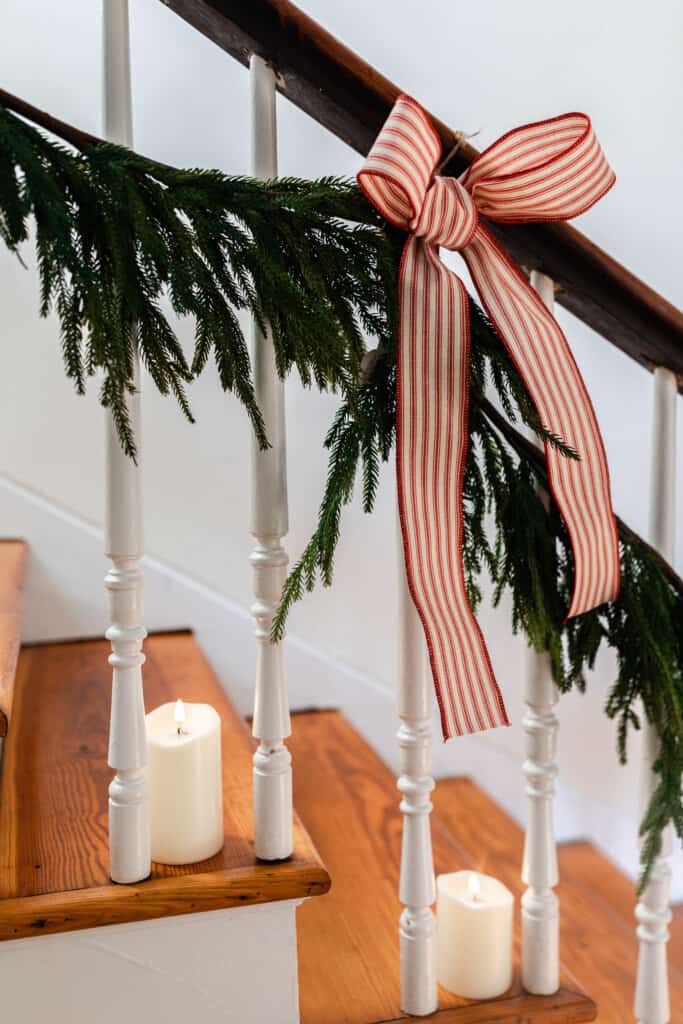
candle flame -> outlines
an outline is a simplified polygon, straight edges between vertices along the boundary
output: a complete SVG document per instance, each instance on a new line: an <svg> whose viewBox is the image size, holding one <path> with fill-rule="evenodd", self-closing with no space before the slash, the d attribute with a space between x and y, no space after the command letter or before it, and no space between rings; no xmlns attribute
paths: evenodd
<svg viewBox="0 0 683 1024"><path fill-rule="evenodd" d="M183 702L180 698L176 702L174 714L174 720L179 730L185 721L185 710Z"/></svg>
<svg viewBox="0 0 683 1024"><path fill-rule="evenodd" d="M476 900L479 898L481 891L481 884L478 875L474 872L470 872L468 879L468 892L472 900Z"/></svg>

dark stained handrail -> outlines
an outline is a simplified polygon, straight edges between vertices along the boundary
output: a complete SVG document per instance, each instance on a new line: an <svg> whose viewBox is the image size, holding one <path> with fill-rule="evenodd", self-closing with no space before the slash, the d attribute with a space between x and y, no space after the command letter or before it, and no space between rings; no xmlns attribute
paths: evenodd
<svg viewBox="0 0 683 1024"><path fill-rule="evenodd" d="M278 74L278 89L283 95L361 154L365 156L401 90L288 0L161 0L167 6L246 66L253 52L270 62ZM648 369L663 365L677 374L683 386L683 313L569 224L552 224L514 225L488 224L514 258L527 269L539 269L552 278L557 287L557 302ZM465 142L440 172L458 176L477 155L477 150ZM432 116L446 154L455 144L457 133Z"/></svg>

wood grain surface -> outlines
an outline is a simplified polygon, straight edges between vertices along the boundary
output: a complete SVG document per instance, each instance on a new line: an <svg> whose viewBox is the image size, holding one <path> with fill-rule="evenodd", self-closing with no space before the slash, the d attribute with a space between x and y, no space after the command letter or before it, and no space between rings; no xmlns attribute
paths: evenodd
<svg viewBox="0 0 683 1024"><path fill-rule="evenodd" d="M588 843L559 846L560 883L557 890L560 899L561 961L598 1004L600 1024L621 1024L631 1020L637 961L637 942L635 932L635 885ZM468 779L457 778L439 781L433 796L437 816L459 839L474 859L479 870L497 875L518 896L525 890L519 875L523 846L523 832L501 808ZM670 969L672 1021L683 1020L683 979L680 961Z"/></svg>
<svg viewBox="0 0 683 1024"><path fill-rule="evenodd" d="M357 55L289 0L162 0L170 8L241 63L246 65L253 52L272 63L277 73L278 89L293 103L362 155L366 155L402 89ZM521 225L489 224L493 231L520 265L545 272L559 287L557 301L645 367L666 366L683 378L683 313L569 224L549 223ZM458 176L477 155L477 150L465 142L440 172ZM452 129L430 114L446 155L452 150L457 135ZM428 59L418 39L409 41L418 59ZM448 68L435 71L448 79ZM467 108L463 106L463 118L467 120Z"/></svg>
<svg viewBox="0 0 683 1024"><path fill-rule="evenodd" d="M562 988L551 997L538 997L519 991L507 995L499 999L440 1010L427 1017L419 1018L402 1016L379 1024L406 1024L420 1020L437 1024L554 1024L578 1024L595 1020L596 1007L583 995Z"/></svg>
<svg viewBox="0 0 683 1024"><path fill-rule="evenodd" d="M397 897L402 820L398 810L399 796L392 773L338 712L313 712L295 715L290 745L293 755L295 804L333 879L332 889L324 899L306 902L298 911L301 1024L357 1024L400 1019L398 924L400 909ZM458 1010L455 1016L437 1014L435 1019L469 1022L588 1021L596 1017L593 1001L575 991L574 980L565 972L563 993L552 997L530 997L521 992L518 977L506 1000L489 1001L484 1012L482 1006L441 991L440 1009ZM476 860L436 817L432 825L436 871L443 872L474 866Z"/></svg>
<svg viewBox="0 0 683 1024"><path fill-rule="evenodd" d="M144 643L147 660L143 670L147 710L175 698L212 704L222 717L225 846L218 855L200 864L175 867L154 864L150 880L131 886L115 885L109 881L107 833L109 769L107 751L110 692L109 644L103 639L23 648L19 658L13 720L6 745L0 795L0 901L0 939L145 919L253 903L315 895L327 891L330 879L301 824L295 821L295 851L292 859L272 865L254 861L251 798L251 739L189 632L152 636Z"/></svg>
<svg viewBox="0 0 683 1024"><path fill-rule="evenodd" d="M634 914L636 898L634 882L626 875L607 857L585 840L560 845L558 849L560 873L563 887L570 891L573 886L584 886L593 891L596 899L606 902L612 910L621 916L628 929L635 929L636 923ZM673 1005L683 1014L683 1003L680 995L683 991L683 906L677 905L672 908L672 918L669 930L668 958L672 974L673 986L679 994L678 1001Z"/></svg>
<svg viewBox="0 0 683 1024"><path fill-rule="evenodd" d="M28 553L27 545L22 540L2 540L0 544L0 737L6 737L12 708L17 660L19 652L21 636L21 611L22 593Z"/></svg>

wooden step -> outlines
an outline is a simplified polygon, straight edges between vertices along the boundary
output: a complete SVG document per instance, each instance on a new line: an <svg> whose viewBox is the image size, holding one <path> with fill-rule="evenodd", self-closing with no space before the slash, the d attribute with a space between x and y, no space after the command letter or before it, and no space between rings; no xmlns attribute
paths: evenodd
<svg viewBox="0 0 683 1024"><path fill-rule="evenodd" d="M253 745L249 735L189 632L152 636L145 643L144 685L147 710L175 698L212 704L222 717L225 845L220 855L196 865L171 867L154 864L150 879L132 886L112 884L108 876L108 787L112 774L106 763L111 679L108 642L100 639L23 648L19 656L12 723L6 742L0 793L0 940L315 895L327 891L330 879L301 823L295 821L295 853L290 860L274 864L256 863L253 850L251 759Z"/></svg>
<svg viewBox="0 0 683 1024"><path fill-rule="evenodd" d="M637 944L634 919L635 887L610 861L586 843L559 846L560 883L557 890L560 899L561 953L563 962L598 1004L600 1024L621 1024L631 1020L637 964ZM520 897L524 887L519 876L523 845L523 832L504 811L469 779L456 778L438 781L433 800L437 815L465 846L480 870L497 875ZM671 1021L683 1020L683 978L678 964L671 967Z"/></svg>
<svg viewBox="0 0 683 1024"><path fill-rule="evenodd" d="M19 540L1 540L0 545L0 737L6 737L13 702L16 668L21 638L21 610L22 594L28 554L26 542Z"/></svg>
<svg viewBox="0 0 683 1024"><path fill-rule="evenodd" d="M398 887L401 834L398 791L392 773L338 712L306 712L294 716L290 748L293 754L295 804L334 881L330 894L323 899L305 903L298 911L301 1024L366 1024L403 1019L399 1008ZM522 992L518 980L510 993L500 999L478 1005L441 991L438 1022L517 1024L521 1021L560 1022L567 1024L595 1019L594 1003L576 990L575 982L565 971L562 991L553 997L530 997ZM474 866L475 860L462 842L456 841L436 815L433 822L434 857L437 873ZM467 819L461 819L459 830L467 828ZM500 875L497 862L489 866Z"/></svg>
<svg viewBox="0 0 683 1024"><path fill-rule="evenodd" d="M585 886L599 899L607 902L613 910L621 916L627 927L635 929L636 923L634 914L636 897L634 890L634 882L607 857L588 842L582 841L559 845L559 861L560 873L567 890L572 886ZM669 930L668 957L670 967L679 975L683 975L683 906L672 907L672 918ZM680 985L680 979L676 978L676 983Z"/></svg>

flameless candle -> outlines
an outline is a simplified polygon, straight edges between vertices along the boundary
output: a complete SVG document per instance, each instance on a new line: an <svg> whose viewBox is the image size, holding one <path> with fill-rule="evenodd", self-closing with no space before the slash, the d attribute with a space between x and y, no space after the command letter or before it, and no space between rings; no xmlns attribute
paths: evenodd
<svg viewBox="0 0 683 1024"><path fill-rule="evenodd" d="M513 912L514 900L512 893L497 879L468 870L437 876L438 980L447 990L463 997L475 999L493 998L505 992L512 983Z"/></svg>
<svg viewBox="0 0 683 1024"><path fill-rule="evenodd" d="M221 720L215 709L206 704L185 704L180 700L160 706L146 716L151 843L152 860L167 864L185 864L204 860L214 855L222 848L224 840L222 801L221 742Z"/></svg>

